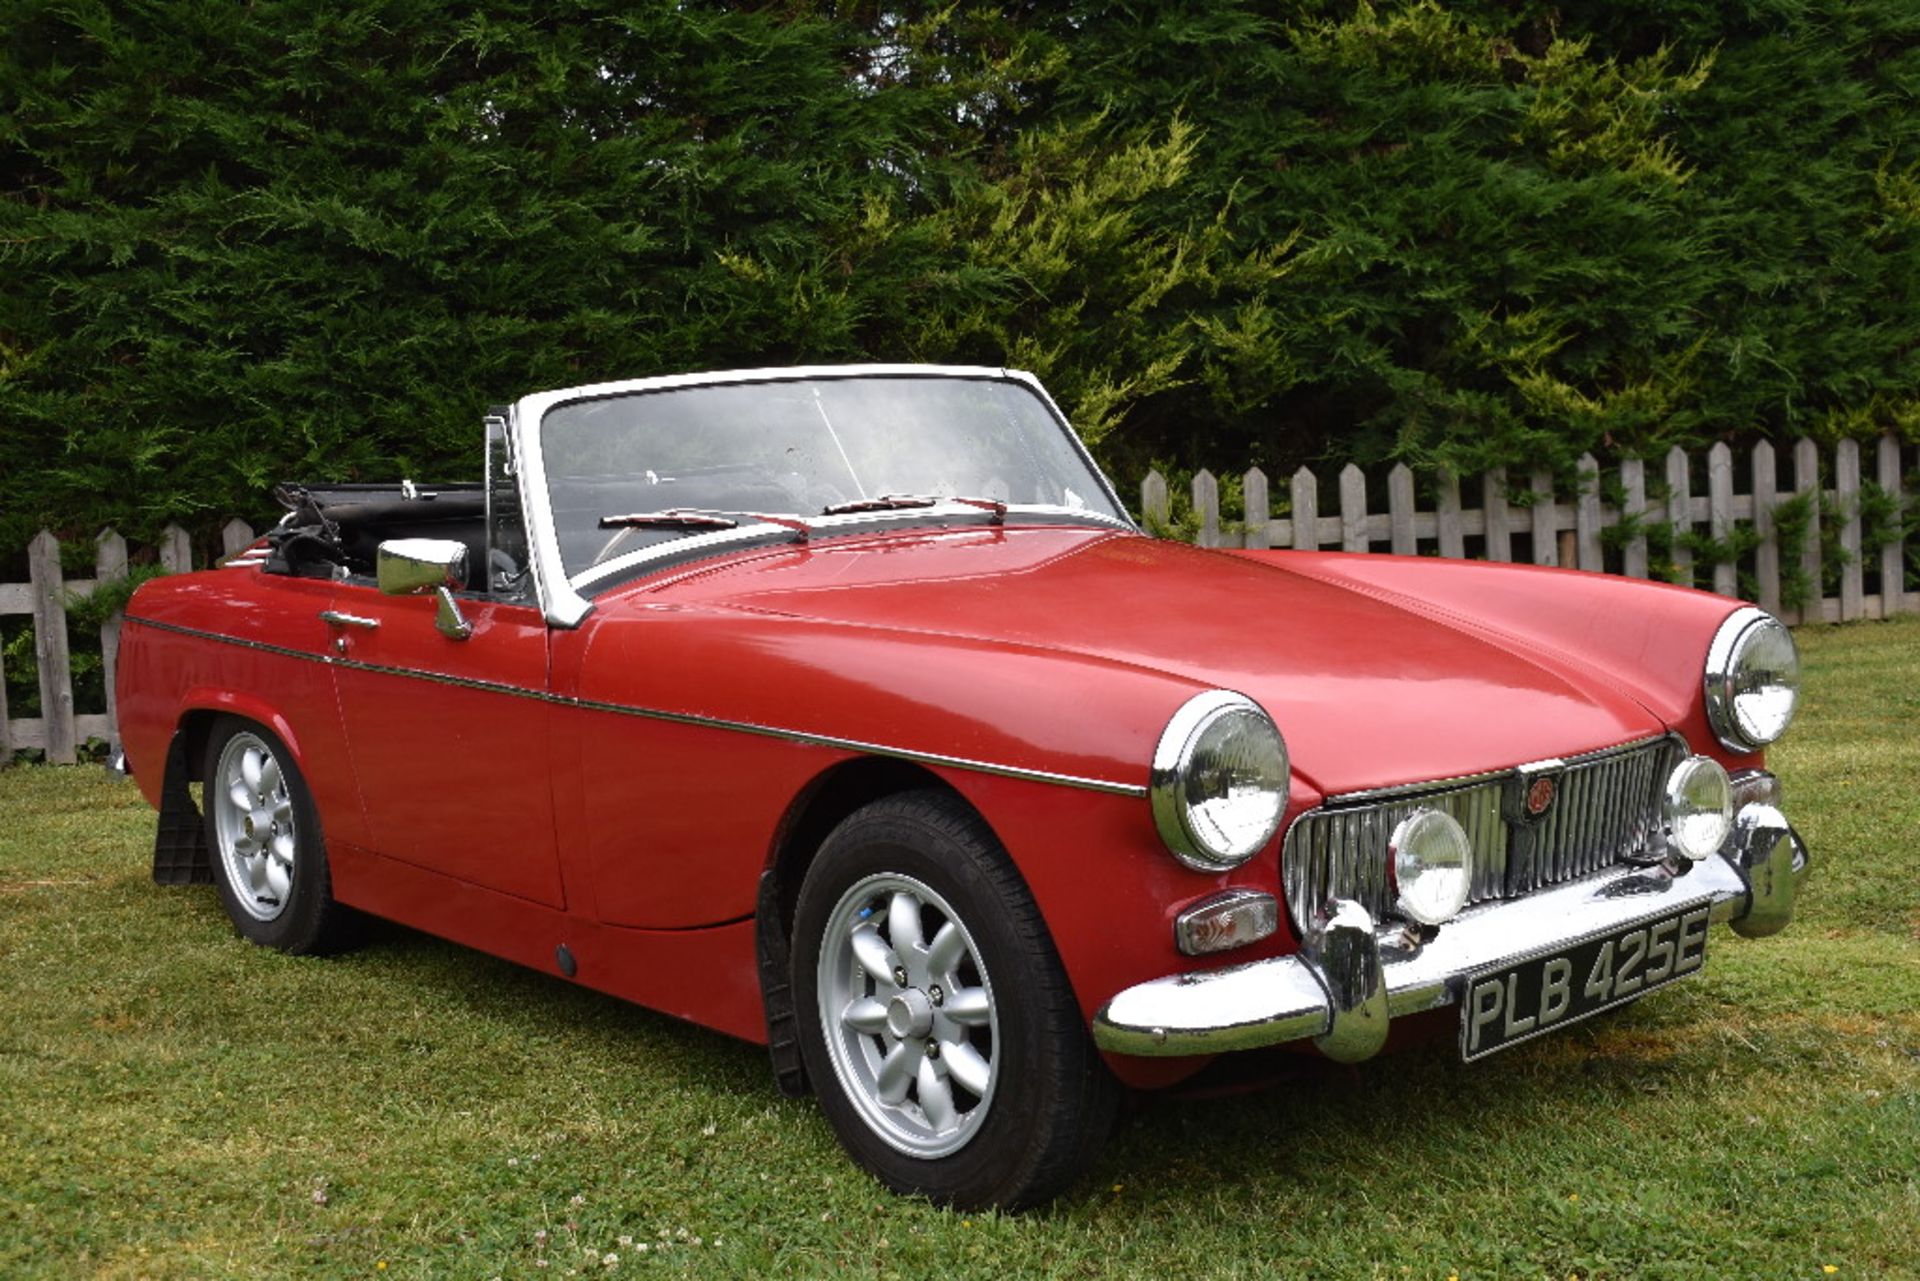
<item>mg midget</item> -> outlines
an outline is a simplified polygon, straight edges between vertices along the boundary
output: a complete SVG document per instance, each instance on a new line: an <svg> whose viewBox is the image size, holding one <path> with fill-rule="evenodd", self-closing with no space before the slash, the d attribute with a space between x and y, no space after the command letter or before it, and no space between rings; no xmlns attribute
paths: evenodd
<svg viewBox="0 0 1920 1281"><path fill-rule="evenodd" d="M153 868L161 883L211 882L241 936L297 954L341 948L358 913L388 918L766 1046L779 1089L814 1094L848 1153L890 1187L958 1206L1026 1206L1058 1193L1094 1160L1122 1091L1173 1085L1223 1053L1287 1044L1349 1063L1370 1058L1399 1021L1456 1017L1458 1054L1470 1060L1549 1034L1702 970L1715 923L1758 937L1787 925L1808 859L1762 756L1793 719L1799 675L1791 633L1763 611L1714 594L1598 574L1425 557L1200 549L1143 534L1036 378L991 368L863 365L651 378L535 393L485 415L475 484L283 486L287 517L257 544L213 569L148 581L128 606L116 687L127 763L159 815Z"/></svg>

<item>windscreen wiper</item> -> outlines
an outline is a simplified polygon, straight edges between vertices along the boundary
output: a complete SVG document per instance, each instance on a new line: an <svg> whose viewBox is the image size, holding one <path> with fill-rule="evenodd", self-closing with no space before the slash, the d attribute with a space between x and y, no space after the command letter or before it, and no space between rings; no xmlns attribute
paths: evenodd
<svg viewBox="0 0 1920 1281"><path fill-rule="evenodd" d="M713 529L730 529L738 526L739 520L717 513L685 509L669 509L661 511L603 515L598 519L598 526L603 529L616 528Z"/></svg>
<svg viewBox="0 0 1920 1281"><path fill-rule="evenodd" d="M821 515L832 515L931 507L943 502L955 503L984 509L993 513L993 524L1003 523L1007 505L997 499L954 496L892 494L834 504L823 508Z"/></svg>
<svg viewBox="0 0 1920 1281"><path fill-rule="evenodd" d="M663 511L605 515L599 518L599 527L621 529L595 559L594 564L602 562L630 529L725 530L737 528L743 520L780 527L793 532L795 542L806 543L811 529L805 521L796 517L754 512L741 512L736 515L693 509L668 509Z"/></svg>

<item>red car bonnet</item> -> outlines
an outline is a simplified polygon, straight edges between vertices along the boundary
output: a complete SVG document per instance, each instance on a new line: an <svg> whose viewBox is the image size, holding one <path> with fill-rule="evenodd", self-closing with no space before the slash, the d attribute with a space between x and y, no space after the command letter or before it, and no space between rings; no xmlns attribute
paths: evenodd
<svg viewBox="0 0 1920 1281"><path fill-rule="evenodd" d="M1662 732L1667 727L1639 703L1569 662L1400 607L1388 600L1289 571L1283 558L1260 560L1209 553L1181 544L1107 532L1045 527L927 531L814 542L806 554L749 555L647 583L638 591L645 599L1018 644L1095 656L1245 693L1266 706L1287 739L1295 767L1313 786L1330 793L1443 777L1601 748Z"/></svg>

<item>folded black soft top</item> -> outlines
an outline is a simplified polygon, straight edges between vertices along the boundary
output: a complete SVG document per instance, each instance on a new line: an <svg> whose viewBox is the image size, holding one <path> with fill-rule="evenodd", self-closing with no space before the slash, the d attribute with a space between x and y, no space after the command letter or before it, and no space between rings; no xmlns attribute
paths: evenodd
<svg viewBox="0 0 1920 1281"><path fill-rule="evenodd" d="M373 574L377 545L385 539L411 536L450 537L476 544L482 540L485 505L482 487L473 482L430 485L362 484L280 485L274 494L289 512L267 536L271 548L264 570L306 577L337 577L349 574Z"/></svg>

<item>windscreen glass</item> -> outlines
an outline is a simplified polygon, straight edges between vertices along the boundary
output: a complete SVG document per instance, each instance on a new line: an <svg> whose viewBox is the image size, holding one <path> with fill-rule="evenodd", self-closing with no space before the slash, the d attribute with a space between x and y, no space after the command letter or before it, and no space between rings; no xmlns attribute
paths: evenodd
<svg viewBox="0 0 1920 1281"><path fill-rule="evenodd" d="M945 376L865 376L693 386L567 402L546 413L541 428L542 451L563 564L569 578L641 549L730 527L749 528L758 514L816 521L837 507L905 496L994 500L1021 509L1125 520L1067 432L1038 396L1018 382Z"/></svg>

